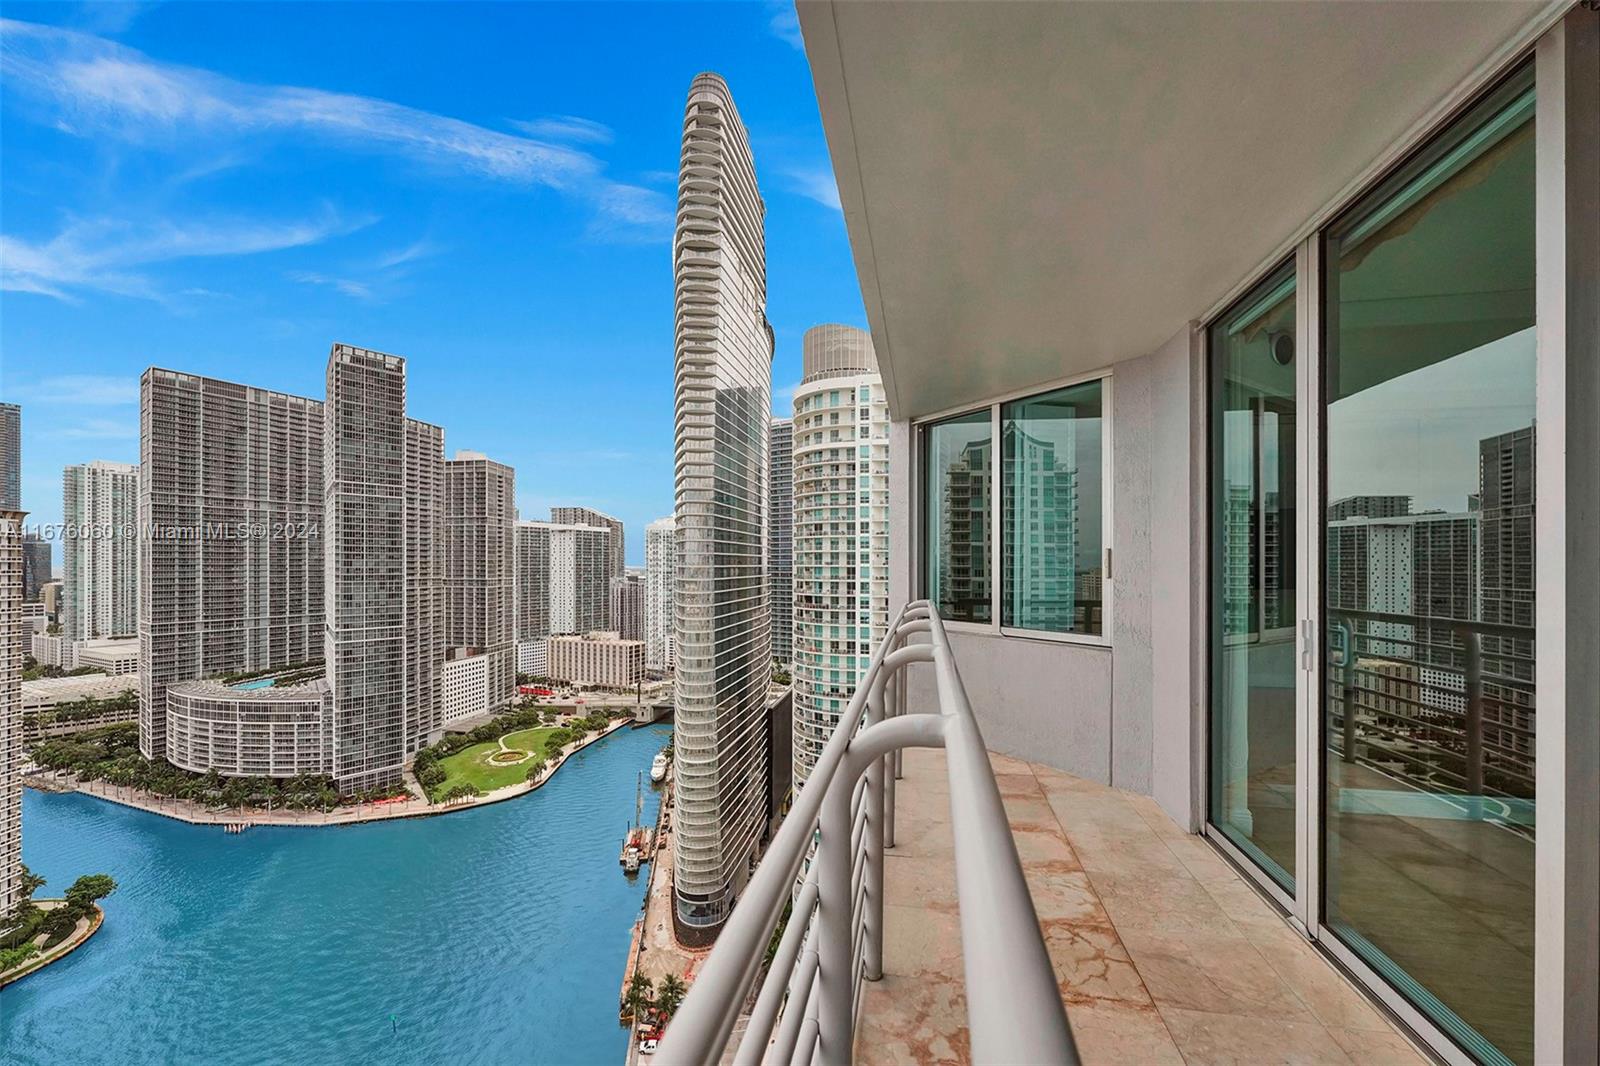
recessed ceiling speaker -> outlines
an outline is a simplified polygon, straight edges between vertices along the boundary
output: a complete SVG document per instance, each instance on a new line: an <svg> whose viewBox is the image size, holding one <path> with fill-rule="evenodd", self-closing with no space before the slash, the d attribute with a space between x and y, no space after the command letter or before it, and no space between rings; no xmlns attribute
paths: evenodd
<svg viewBox="0 0 1600 1066"><path fill-rule="evenodd" d="M1272 359L1278 366L1287 366L1292 363L1295 352L1295 341L1292 333L1281 331L1269 331L1267 335L1269 350Z"/></svg>

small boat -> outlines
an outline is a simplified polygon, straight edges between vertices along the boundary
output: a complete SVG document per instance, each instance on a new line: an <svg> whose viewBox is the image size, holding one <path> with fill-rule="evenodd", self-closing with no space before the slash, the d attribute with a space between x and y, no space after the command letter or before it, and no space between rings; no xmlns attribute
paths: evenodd
<svg viewBox="0 0 1600 1066"><path fill-rule="evenodd" d="M668 765L668 761L665 749L656 754L651 765L650 776L653 783L659 783L665 778Z"/></svg>

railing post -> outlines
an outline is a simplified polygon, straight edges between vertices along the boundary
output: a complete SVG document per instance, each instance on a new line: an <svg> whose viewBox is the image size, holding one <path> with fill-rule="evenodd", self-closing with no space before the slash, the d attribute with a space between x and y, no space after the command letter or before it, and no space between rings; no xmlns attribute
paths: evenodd
<svg viewBox="0 0 1600 1066"><path fill-rule="evenodd" d="M866 896L863 918L866 927L863 951L863 975L866 980L876 981L882 977L883 924L884 920L884 871L885 819L888 808L885 786L885 763L887 756L874 761L867 773L867 783L864 801L867 813L865 830ZM869 727L884 720L885 708L885 685L889 670L880 670L869 691L866 719Z"/></svg>
<svg viewBox="0 0 1600 1066"><path fill-rule="evenodd" d="M882 844L885 849L893 848L895 844L896 782L898 775L898 760L899 750L886 757L889 772L884 775L884 815ZM903 678L897 673L890 677L888 684L893 687L889 691L887 707L893 709L896 717L900 714L899 698Z"/></svg>
<svg viewBox="0 0 1600 1066"><path fill-rule="evenodd" d="M1355 761L1355 746L1357 730L1355 696L1357 690L1355 664L1353 648L1346 652L1343 668L1342 694L1343 708L1342 735L1342 758L1344 762L1351 763Z"/></svg>
<svg viewBox="0 0 1600 1066"><path fill-rule="evenodd" d="M823 801L819 819L820 837L817 856L819 898L815 929L819 961L816 994L819 1034L816 1061L826 1066L847 1066L853 1055L853 1015L854 981L850 971L852 958L851 897L851 802L854 781L832 781Z"/></svg>
<svg viewBox="0 0 1600 1066"><path fill-rule="evenodd" d="M1465 772L1467 795L1480 798L1484 792L1483 709L1481 635L1469 629L1462 629L1466 647L1465 668L1466 767Z"/></svg>

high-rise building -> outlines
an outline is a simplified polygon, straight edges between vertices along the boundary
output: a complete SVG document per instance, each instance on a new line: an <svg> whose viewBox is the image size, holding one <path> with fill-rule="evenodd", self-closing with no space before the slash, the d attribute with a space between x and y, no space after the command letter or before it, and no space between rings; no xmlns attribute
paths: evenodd
<svg viewBox="0 0 1600 1066"><path fill-rule="evenodd" d="M0 403L0 510L20 510L21 438L21 406L14 403Z"/></svg>
<svg viewBox="0 0 1600 1066"><path fill-rule="evenodd" d="M604 528L610 531L607 546L610 576L621 576L625 570L625 527L621 520L589 508L579 507L551 507L551 523L561 525L577 525Z"/></svg>
<svg viewBox="0 0 1600 1066"><path fill-rule="evenodd" d="M404 610L406 711L404 717L404 747L407 758L442 729L442 683L440 675L445 658L446 639L444 578L446 553L444 523L445 502L444 431L440 426L405 418L405 491L403 512L405 531L405 603Z"/></svg>
<svg viewBox="0 0 1600 1066"><path fill-rule="evenodd" d="M518 672L544 673L544 644L553 635L605 630L610 613L611 554L612 532L606 526L570 525L522 520L516 525L516 639L518 646Z"/></svg>
<svg viewBox="0 0 1600 1066"><path fill-rule="evenodd" d="M23 569L22 592L24 602L37 602L41 599L43 587L54 579L52 551L51 544L36 533L23 535Z"/></svg>
<svg viewBox="0 0 1600 1066"><path fill-rule="evenodd" d="M444 649L442 538L444 476L442 429L406 418L406 375L404 358L335 343L328 360L324 434L325 592L325 656L332 693L333 774L343 790L362 790L398 782L406 759L439 724L438 677Z"/></svg>
<svg viewBox="0 0 1600 1066"><path fill-rule="evenodd" d="M668 516L650 523L646 528L645 545L645 623L646 668L651 671L664 672L673 669L675 643L674 624L676 574L676 534L674 517Z"/></svg>
<svg viewBox="0 0 1600 1066"><path fill-rule="evenodd" d="M632 641L643 641L644 587L640 574L626 573L622 576L612 579L611 586L610 615L616 632L620 634L621 639Z"/></svg>
<svg viewBox="0 0 1600 1066"><path fill-rule="evenodd" d="M21 677L25 623L21 605L23 512L12 508L0 508L0 919L11 914L21 897L21 769L23 758L23 726L21 703Z"/></svg>
<svg viewBox="0 0 1600 1066"><path fill-rule="evenodd" d="M1479 447L1479 484L1480 514L1478 616L1483 622L1529 627L1528 639L1485 635L1481 639L1486 743L1505 753L1505 758L1532 778L1535 701L1535 644L1531 632L1536 623L1535 542L1535 428L1531 426L1482 440Z"/></svg>
<svg viewBox="0 0 1600 1066"><path fill-rule="evenodd" d="M955 617L987 619L991 595L991 558L990 543L992 524L989 508L993 478L991 441L986 439L964 445L942 473L948 502L940 521L942 543L949 546L938 558L939 586L943 600Z"/></svg>
<svg viewBox="0 0 1600 1066"><path fill-rule="evenodd" d="M139 560L137 627L140 639L140 746L147 759L167 758L167 684L318 661L323 655L324 568L323 553L324 404L314 400L152 367L141 378L141 430L138 523L145 536ZM251 527L276 535L251 536Z"/></svg>
<svg viewBox="0 0 1600 1066"><path fill-rule="evenodd" d="M888 623L889 412L869 334L853 327L831 324L808 329L802 344L803 379L794 397L794 617L792 761L795 787L803 785L852 696Z"/></svg>
<svg viewBox="0 0 1600 1066"><path fill-rule="evenodd" d="M446 643L451 660L485 654L490 660L484 665L488 698L484 711L503 705L511 699L515 686L516 593L516 519L513 469L475 452L460 452L446 464L445 543Z"/></svg>
<svg viewBox="0 0 1600 1066"><path fill-rule="evenodd" d="M768 463L769 467L768 530L768 550L767 567L772 636L772 657L778 662L789 663L793 653L793 517L793 419L772 419L769 429Z"/></svg>
<svg viewBox="0 0 1600 1066"><path fill-rule="evenodd" d="M705 72L690 85L683 128L675 250L675 511L679 534L677 559L675 731L678 836L673 858L678 927L687 940L713 939L747 881L766 814L765 733L772 644L766 582L767 456L773 334L767 318L763 209L747 134L725 81Z"/></svg>
<svg viewBox="0 0 1600 1066"><path fill-rule="evenodd" d="M138 620L138 543L136 529L138 505L138 467L129 464L95 461L66 467L63 476L63 517L66 534L63 539L64 583L63 635L72 642L135 633Z"/></svg>
<svg viewBox="0 0 1600 1066"><path fill-rule="evenodd" d="M1351 518L1366 518L1377 519L1399 517L1411 514L1413 498L1409 495L1357 495L1332 501L1328 506L1328 521L1335 521Z"/></svg>

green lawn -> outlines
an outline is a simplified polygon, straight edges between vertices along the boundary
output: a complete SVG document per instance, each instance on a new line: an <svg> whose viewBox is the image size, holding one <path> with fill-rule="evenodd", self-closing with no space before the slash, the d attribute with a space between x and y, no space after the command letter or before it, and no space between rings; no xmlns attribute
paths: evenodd
<svg viewBox="0 0 1600 1066"><path fill-rule="evenodd" d="M436 795L443 795L459 784L468 783L485 792L524 781L530 765L528 761L503 766L490 763L488 758L501 749L494 741L472 746L440 761L439 765L449 774L446 780L434 790ZM544 739L555 731L554 727L540 727L508 735L504 738L507 747L542 755Z"/></svg>

